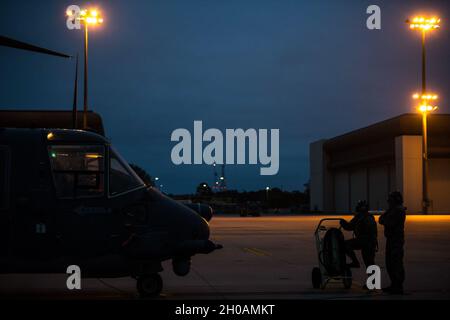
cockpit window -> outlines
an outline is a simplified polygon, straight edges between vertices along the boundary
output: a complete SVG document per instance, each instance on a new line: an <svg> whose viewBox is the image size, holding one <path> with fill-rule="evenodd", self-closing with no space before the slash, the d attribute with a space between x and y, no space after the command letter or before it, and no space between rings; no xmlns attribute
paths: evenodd
<svg viewBox="0 0 450 320"><path fill-rule="evenodd" d="M104 172L105 158L104 146L74 145L53 145L48 147L49 156L51 164L57 195L60 198L81 198L102 196L104 192Z"/></svg>
<svg viewBox="0 0 450 320"><path fill-rule="evenodd" d="M110 158L110 164L109 187L109 192L111 196L117 195L137 188L145 185L144 183L136 174L130 167L124 159L111 147Z"/></svg>

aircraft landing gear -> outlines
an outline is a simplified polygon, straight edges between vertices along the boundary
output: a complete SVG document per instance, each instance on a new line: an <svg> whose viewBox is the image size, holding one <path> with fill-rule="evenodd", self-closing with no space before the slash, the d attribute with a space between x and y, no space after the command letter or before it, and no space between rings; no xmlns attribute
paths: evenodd
<svg viewBox="0 0 450 320"><path fill-rule="evenodd" d="M161 276L157 273L153 273L153 274L144 275L137 277L137 289L141 298L155 297L159 295L161 293L163 284Z"/></svg>
<svg viewBox="0 0 450 320"><path fill-rule="evenodd" d="M178 276L186 276L190 271L191 266L191 262L190 257L189 258L173 259L172 262L173 269L174 273Z"/></svg>

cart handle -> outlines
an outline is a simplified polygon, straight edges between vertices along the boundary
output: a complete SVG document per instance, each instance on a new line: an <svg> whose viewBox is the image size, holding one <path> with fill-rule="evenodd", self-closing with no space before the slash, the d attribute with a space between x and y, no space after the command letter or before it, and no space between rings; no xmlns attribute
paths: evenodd
<svg viewBox="0 0 450 320"><path fill-rule="evenodd" d="M315 233L317 233L320 227L324 221L335 221L339 220L339 221L343 219L340 218L323 218L325 219L321 219L319 222L318 226L316 228Z"/></svg>

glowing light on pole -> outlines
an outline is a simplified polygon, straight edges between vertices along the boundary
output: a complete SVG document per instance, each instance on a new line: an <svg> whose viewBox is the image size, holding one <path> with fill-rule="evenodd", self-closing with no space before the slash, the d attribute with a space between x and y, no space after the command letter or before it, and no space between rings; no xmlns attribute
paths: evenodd
<svg viewBox="0 0 450 320"><path fill-rule="evenodd" d="M428 17L418 16L406 21L409 25L411 30L416 30L421 32L422 40L422 90L421 95L417 93L413 95L413 99L420 99L421 102L417 109L422 113L422 128L423 170L423 182L422 191L423 195L422 208L424 214L428 213L428 207L430 206L430 202L428 194L428 157L427 134L427 115L438 108L429 104L432 101L437 100L437 95L429 93L427 93L426 78L426 52L425 47L426 33L433 30L440 28L440 19L437 17Z"/></svg>
<svg viewBox="0 0 450 320"><path fill-rule="evenodd" d="M416 100L421 100L420 104L417 108L418 111L423 114L432 112L438 109L438 106L434 106L430 104L436 101L439 97L435 94L428 93L426 94L422 94L416 93L411 97Z"/></svg>
<svg viewBox="0 0 450 320"><path fill-rule="evenodd" d="M430 200L428 194L428 151L427 118L428 114L438 109L438 106L430 104L438 99L438 95L428 93L422 94L415 93L412 98L421 101L417 109L422 115L422 143L423 155L422 159L423 167L423 206L422 204L423 213L428 213L428 208L430 205Z"/></svg>
<svg viewBox="0 0 450 320"><path fill-rule="evenodd" d="M91 8L93 9L82 9L76 19L80 21L84 26L85 33L84 42L84 95L83 118L83 128L86 129L87 127L87 121L88 99L88 35L89 25L93 26L103 23L103 18L100 14L100 10ZM69 10L66 13L67 16L72 16L73 12Z"/></svg>
<svg viewBox="0 0 450 320"><path fill-rule="evenodd" d="M406 21L409 25L411 30L416 30L421 32L422 38L422 93L423 95L426 91L426 53L425 48L426 32L440 28L440 19L436 17L429 18L418 16Z"/></svg>

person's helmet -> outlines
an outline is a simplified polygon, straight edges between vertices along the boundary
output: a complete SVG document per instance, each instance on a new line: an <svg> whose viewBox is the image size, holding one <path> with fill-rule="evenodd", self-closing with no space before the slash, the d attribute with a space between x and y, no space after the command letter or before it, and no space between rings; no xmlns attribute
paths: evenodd
<svg viewBox="0 0 450 320"><path fill-rule="evenodd" d="M366 200L359 200L357 203L355 210L357 212L368 212L369 208L368 204Z"/></svg>
<svg viewBox="0 0 450 320"><path fill-rule="evenodd" d="M393 204L396 205L402 205L403 203L403 199L402 194L398 191L394 191L390 193L388 197L388 202Z"/></svg>

